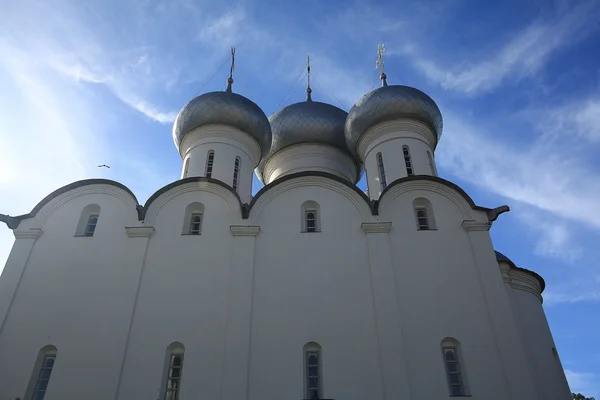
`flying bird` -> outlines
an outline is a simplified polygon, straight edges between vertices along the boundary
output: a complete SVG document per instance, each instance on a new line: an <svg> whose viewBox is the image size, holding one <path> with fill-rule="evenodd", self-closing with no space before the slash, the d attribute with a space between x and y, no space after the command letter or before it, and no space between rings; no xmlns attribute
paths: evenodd
<svg viewBox="0 0 600 400"><path fill-rule="evenodd" d="M105 164L101 164L103 165L98 165L99 168L103 167L108 168L109 168L111 167Z"/></svg>

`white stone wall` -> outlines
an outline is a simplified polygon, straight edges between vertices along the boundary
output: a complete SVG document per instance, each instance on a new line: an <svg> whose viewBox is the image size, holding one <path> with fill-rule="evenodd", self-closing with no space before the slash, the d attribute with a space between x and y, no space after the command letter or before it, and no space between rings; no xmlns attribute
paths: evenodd
<svg viewBox="0 0 600 400"><path fill-rule="evenodd" d="M212 177L233 187L233 176L235 160L238 156L241 162L238 183L238 192L242 202L249 203L252 197L252 181L254 169L260 160L260 148L257 142L247 133L232 127L221 125L210 125L198 128L186 135L179 148L182 159L182 178L206 175L207 156L210 150L215 151L212 173ZM187 162L187 175L184 176Z"/></svg>
<svg viewBox="0 0 600 400"><path fill-rule="evenodd" d="M378 199L382 191L377 158L377 154L382 153L387 185L389 185L395 180L408 176L403 153L403 146L408 145L414 175L436 175L435 168L434 151L436 140L434 135L429 127L422 123L410 120L399 120L382 123L370 128L362 135L357 147L358 154L364 164L369 192L369 196L373 199ZM428 151L431 155L434 167L429 163Z"/></svg>
<svg viewBox="0 0 600 400"><path fill-rule="evenodd" d="M177 341L186 346L180 399L203 397L231 399L303 398L303 345L314 340L322 346L323 397L343 400L447 398L449 394L439 343L448 336L459 340L472 400L547 399L538 393L524 348L527 342L520 334L492 247L485 212L473 210L460 194L439 182L414 181L393 187L382 199L377 217L372 215L368 205L356 190L326 177L300 177L276 184L257 198L248 219L242 219L238 198L224 187L208 182L181 184L158 196L148 209L144 223L137 221L134 201L125 191L106 185L85 186L60 195L19 226L17 242L0 283L0 400L25 396L39 349L50 344L59 348L46 399L159 399L167 345ZM96 233L92 238L73 237L81 209L92 202L102 207ZM429 199L438 230L417 231L412 204L416 197ZM186 207L193 202L200 202L205 210L201 236L181 235ZM301 233L301 204L309 200L319 203L321 233ZM535 308L540 331L549 329Z"/></svg>
<svg viewBox="0 0 600 400"><path fill-rule="evenodd" d="M501 267L506 271L505 276L506 287L512 302L512 307L518 326L537 389L542 399L549 399L553 398L566 400L571 399L571 394L546 318L542 305L542 299L539 295L540 289L538 281L528 273L511 268L505 263L500 263Z"/></svg>
<svg viewBox="0 0 600 400"><path fill-rule="evenodd" d="M300 144L283 149L276 153L266 164L264 168L264 183L268 184L280 177L300 172L311 171L318 171L332 174L347 180L351 183L355 183L357 175L357 166L351 157L334 147L316 144Z"/></svg>

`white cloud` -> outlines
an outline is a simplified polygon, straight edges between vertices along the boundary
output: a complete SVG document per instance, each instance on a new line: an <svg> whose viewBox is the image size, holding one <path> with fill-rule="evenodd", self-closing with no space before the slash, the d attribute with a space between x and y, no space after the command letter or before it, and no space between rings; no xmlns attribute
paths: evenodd
<svg viewBox="0 0 600 400"><path fill-rule="evenodd" d="M551 291L546 291L543 293L544 303L546 305L551 305L568 303L591 302L596 302L600 301L600 291L582 292L578 289L572 289L570 293L559 293Z"/></svg>
<svg viewBox="0 0 600 400"><path fill-rule="evenodd" d="M550 216L542 212L531 210L524 211L519 207L516 212L519 218L529 229L535 236L535 244L534 253L547 258L554 259L571 264L583 257L584 251L578 240L573 237L573 231L567 222L556 216Z"/></svg>
<svg viewBox="0 0 600 400"><path fill-rule="evenodd" d="M592 0L571 8L566 12L554 19L536 21L518 34L500 49L489 49L490 58L477 61L462 63L449 70L442 68L437 62L429 60L415 52L415 46L407 49L413 53L413 61L420 70L431 80L439 84L446 89L460 92L470 95L474 95L492 90L508 79L518 79L529 76L537 72L548 60L552 55L588 34L597 27L596 21L600 14L597 2Z"/></svg>
<svg viewBox="0 0 600 400"><path fill-rule="evenodd" d="M585 372L579 372L568 369L565 369L565 373L570 387L572 392L577 393L581 393L587 397L591 397L600 398L600 378L597 374L593 373Z"/></svg>
<svg viewBox="0 0 600 400"><path fill-rule="evenodd" d="M569 152L559 145L553 147L521 144L508 146L496 139L490 139L502 136L502 128L497 127L491 128L482 124L480 128L475 128L449 111L445 113L445 131L443 143L436 152L438 161L447 171L486 190L516 201L531 205L570 220L600 229L600 215L597 210L600 193L600 175L591 168L580 161L577 154Z"/></svg>

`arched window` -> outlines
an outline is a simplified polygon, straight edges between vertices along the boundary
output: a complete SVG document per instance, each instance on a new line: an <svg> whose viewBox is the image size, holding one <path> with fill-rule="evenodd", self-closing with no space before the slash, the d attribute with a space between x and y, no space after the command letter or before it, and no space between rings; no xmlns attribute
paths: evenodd
<svg viewBox="0 0 600 400"><path fill-rule="evenodd" d="M442 354L449 388L450 396L463 396L467 395L466 375L460 352L460 344L455 338L446 338L441 342Z"/></svg>
<svg viewBox="0 0 600 400"><path fill-rule="evenodd" d="M432 207L430 201L424 198L416 198L413 202L414 211L416 220L417 230L435 230L436 228Z"/></svg>
<svg viewBox="0 0 600 400"><path fill-rule="evenodd" d="M320 232L321 228L320 223L320 208L319 204L313 201L307 201L302 204L301 208L302 220L302 232L312 233L316 232Z"/></svg>
<svg viewBox="0 0 600 400"><path fill-rule="evenodd" d="M164 400L177 400L179 397L183 367L185 347L180 342L174 342L167 347L165 362L163 384L163 389L162 391Z"/></svg>
<svg viewBox="0 0 600 400"><path fill-rule="evenodd" d="M407 174L409 176L414 174L410 155L409 148L406 144L402 148Z"/></svg>
<svg viewBox="0 0 600 400"><path fill-rule="evenodd" d="M377 153L377 157L376 155L377 160L379 175L379 179L381 186L381 190L383 191L387 186L385 172L382 155L381 153Z"/></svg>
<svg viewBox="0 0 600 400"><path fill-rule="evenodd" d="M100 206L96 204L91 204L86 206L85 206L81 213L80 218L78 224L76 228L75 236L90 237L94 235L99 220L100 210Z"/></svg>
<svg viewBox="0 0 600 400"><path fill-rule="evenodd" d="M187 177L189 168L190 158L192 157L187 157L184 163L184 167L182 175L182 179Z"/></svg>
<svg viewBox="0 0 600 400"><path fill-rule="evenodd" d="M51 377L51 374L55 364L57 354L57 350L55 346L49 345L42 348L38 354L34 369L27 393L27 398L30 398L34 400L43 400Z"/></svg>
<svg viewBox="0 0 600 400"><path fill-rule="evenodd" d="M321 360L321 346L315 342L310 342L305 345L303 350L305 377L304 387L306 399L318 399L322 398L322 375L321 371L322 367Z"/></svg>
<svg viewBox="0 0 600 400"><path fill-rule="evenodd" d="M431 171L431 172L433 176L437 176L437 171L434 162L432 154L428 151L427 150L427 154Z"/></svg>
<svg viewBox="0 0 600 400"><path fill-rule="evenodd" d="M214 161L214 151L212 150L210 150L207 155L206 168L205 176L208 178L211 178L212 174L213 167Z"/></svg>
<svg viewBox="0 0 600 400"><path fill-rule="evenodd" d="M202 231L202 226L204 211L204 206L200 203L195 202L188 205L186 209L184 222L182 234L187 235L200 235Z"/></svg>
<svg viewBox="0 0 600 400"><path fill-rule="evenodd" d="M239 176L240 164L241 162L240 157L236 157L235 160L234 164L233 179L233 189L237 191L238 190Z"/></svg>

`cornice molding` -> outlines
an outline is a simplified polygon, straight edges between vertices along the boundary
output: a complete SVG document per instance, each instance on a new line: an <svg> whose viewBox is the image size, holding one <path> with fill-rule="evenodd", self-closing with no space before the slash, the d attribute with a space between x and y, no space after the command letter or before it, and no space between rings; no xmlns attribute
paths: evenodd
<svg viewBox="0 0 600 400"><path fill-rule="evenodd" d="M282 149L273 155L266 163L263 168L263 181L270 183L283 176L304 170L318 170L335 175L348 180L352 183L359 172L355 163L351 157L340 150L334 147L322 144L299 144ZM312 158L317 158L321 162L325 161L334 164L330 166L320 165L316 165L314 159L302 166L297 165L293 168L284 169L285 166L303 159ZM280 171L286 171L273 178L272 175Z"/></svg>
<svg viewBox="0 0 600 400"><path fill-rule="evenodd" d="M125 227L125 230L128 237L151 237L155 231L154 227L150 226L142 226L138 227Z"/></svg>
<svg viewBox="0 0 600 400"><path fill-rule="evenodd" d="M462 222L462 227L467 231L488 231L491 227L491 222L487 221L484 221L466 220Z"/></svg>
<svg viewBox="0 0 600 400"><path fill-rule="evenodd" d="M361 225L362 230L367 234L374 233L389 233L390 230L392 225L392 222L363 222Z"/></svg>
<svg viewBox="0 0 600 400"><path fill-rule="evenodd" d="M544 301L541 295L541 287L539 281L535 277L528 273L524 271L519 270L512 268L509 272L510 282L509 282L512 289L520 290L534 294L540 301Z"/></svg>
<svg viewBox="0 0 600 400"><path fill-rule="evenodd" d="M260 226L250 226L234 225L230 225L230 230L233 236L250 236L254 237L257 236L260 231Z"/></svg>
<svg viewBox="0 0 600 400"><path fill-rule="evenodd" d="M42 229L38 228L32 228L26 231L13 231L13 233L16 239L36 239L40 237L43 233Z"/></svg>
<svg viewBox="0 0 600 400"><path fill-rule="evenodd" d="M242 148L240 150L244 151L248 154L256 168L261 158L261 151L259 143L249 134L237 128L225 125L212 124L214 125L207 125L197 128L186 134L179 148L182 159L184 159L191 149L200 145L215 143L223 144L223 139L228 139L239 144Z"/></svg>
<svg viewBox="0 0 600 400"><path fill-rule="evenodd" d="M383 122L369 128L366 132L362 134L357 145L357 153L360 158L364 160L369 149L378 141L386 135L393 135L397 138L404 138L408 137L425 142L432 150L435 149L437 139L430 127L421 122L409 119L400 119L398 120Z"/></svg>

